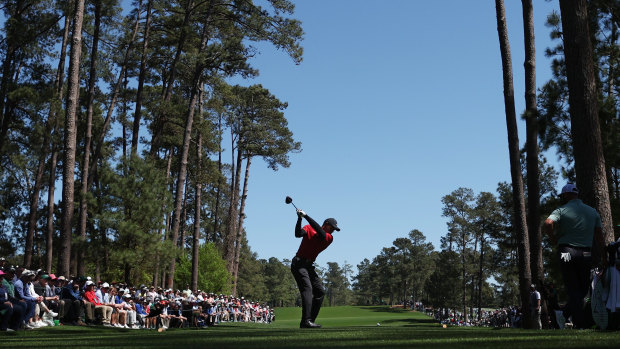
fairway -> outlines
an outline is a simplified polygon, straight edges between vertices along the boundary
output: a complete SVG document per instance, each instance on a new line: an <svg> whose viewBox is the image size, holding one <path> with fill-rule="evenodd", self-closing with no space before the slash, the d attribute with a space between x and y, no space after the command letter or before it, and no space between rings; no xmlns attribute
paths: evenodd
<svg viewBox="0 0 620 349"><path fill-rule="evenodd" d="M617 347L620 342L620 333L614 332L543 330L545 331L481 328L449 327L445 329L424 314L385 307L324 307L318 320L324 327L318 330L298 328L300 308L277 308L277 321L272 324L224 324L211 328L199 330L193 329L171 330L161 333L151 330L129 330L99 327L74 327L64 326L0 335L1 347L11 348L60 347L109 347L122 348L153 347L184 348L188 347L209 348L416 348L479 348L484 347L503 348L604 348Z"/></svg>

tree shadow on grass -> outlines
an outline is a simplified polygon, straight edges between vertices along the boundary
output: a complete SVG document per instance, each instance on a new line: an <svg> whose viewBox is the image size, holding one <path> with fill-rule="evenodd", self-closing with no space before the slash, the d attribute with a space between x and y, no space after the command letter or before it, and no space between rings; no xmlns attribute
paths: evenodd
<svg viewBox="0 0 620 349"><path fill-rule="evenodd" d="M423 319L411 318L408 318L404 319L391 319L383 320L382 323L387 324L397 323L404 327L423 326L435 325L439 323L439 322L433 319Z"/></svg>
<svg viewBox="0 0 620 349"><path fill-rule="evenodd" d="M410 312L410 310L401 308L394 308L386 306L365 306L361 308L368 310L376 312L395 313L405 313Z"/></svg>

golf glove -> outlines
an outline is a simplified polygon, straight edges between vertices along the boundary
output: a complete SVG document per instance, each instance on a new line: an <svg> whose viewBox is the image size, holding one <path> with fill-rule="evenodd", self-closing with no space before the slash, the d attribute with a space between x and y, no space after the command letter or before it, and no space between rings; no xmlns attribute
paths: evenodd
<svg viewBox="0 0 620 349"><path fill-rule="evenodd" d="M571 256L570 253L561 253L561 259L565 262L569 262L571 260Z"/></svg>
<svg viewBox="0 0 620 349"><path fill-rule="evenodd" d="M306 214L303 210L299 209L297 209L297 213L299 217L303 217L307 215Z"/></svg>

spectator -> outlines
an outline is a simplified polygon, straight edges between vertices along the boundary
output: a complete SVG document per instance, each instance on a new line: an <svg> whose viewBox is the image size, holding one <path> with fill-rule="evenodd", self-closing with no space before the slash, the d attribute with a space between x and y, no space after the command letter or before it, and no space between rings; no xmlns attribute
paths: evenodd
<svg viewBox="0 0 620 349"><path fill-rule="evenodd" d="M35 311L36 304L42 299L33 297L30 293L29 283L34 277L34 272L28 270L18 269L14 279L15 293L17 297L21 300L25 302L26 306L26 312L23 320L26 325L26 328L31 329L41 327L40 324L36 324L34 321Z"/></svg>
<svg viewBox="0 0 620 349"><path fill-rule="evenodd" d="M103 304L96 295L94 289L94 283L91 281L87 281L86 286L86 290L84 294L86 301L93 305L95 313L101 318L104 326L111 326L111 316L114 308ZM90 320L94 323L94 318Z"/></svg>
<svg viewBox="0 0 620 349"><path fill-rule="evenodd" d="M5 276L1 280L1 284L7 293L9 302L13 305L13 316L10 322L10 327L15 330L21 328L24 324L23 320L25 316L27 308L25 301L20 300L15 293L14 286L13 282L8 280L13 280L15 276L16 268L14 267L9 267L4 270Z"/></svg>
<svg viewBox="0 0 620 349"><path fill-rule="evenodd" d="M9 323L11 322L15 323L13 318L14 313L13 304L10 302L8 293L1 282L0 284L0 331L14 331L16 328L9 328ZM5 274L0 268L0 281L4 280Z"/></svg>
<svg viewBox="0 0 620 349"><path fill-rule="evenodd" d="M539 292L535 289L535 284L531 284L530 289L530 308L532 320L533 329L538 329L536 330L542 329L541 316L541 297Z"/></svg>
<svg viewBox="0 0 620 349"><path fill-rule="evenodd" d="M63 318L63 323L70 325L78 325L83 326L86 324L81 321L81 315L84 310L83 303L83 299L80 290L80 284L82 281L78 279L74 279L67 284L63 289L62 298L65 302Z"/></svg>

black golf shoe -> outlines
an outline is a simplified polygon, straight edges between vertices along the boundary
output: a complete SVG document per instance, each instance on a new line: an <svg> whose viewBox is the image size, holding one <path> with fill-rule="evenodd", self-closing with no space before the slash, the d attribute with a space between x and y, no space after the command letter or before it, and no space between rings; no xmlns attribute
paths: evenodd
<svg viewBox="0 0 620 349"><path fill-rule="evenodd" d="M317 324L309 320L305 321L300 323L300 328L321 328L321 325L319 324Z"/></svg>

